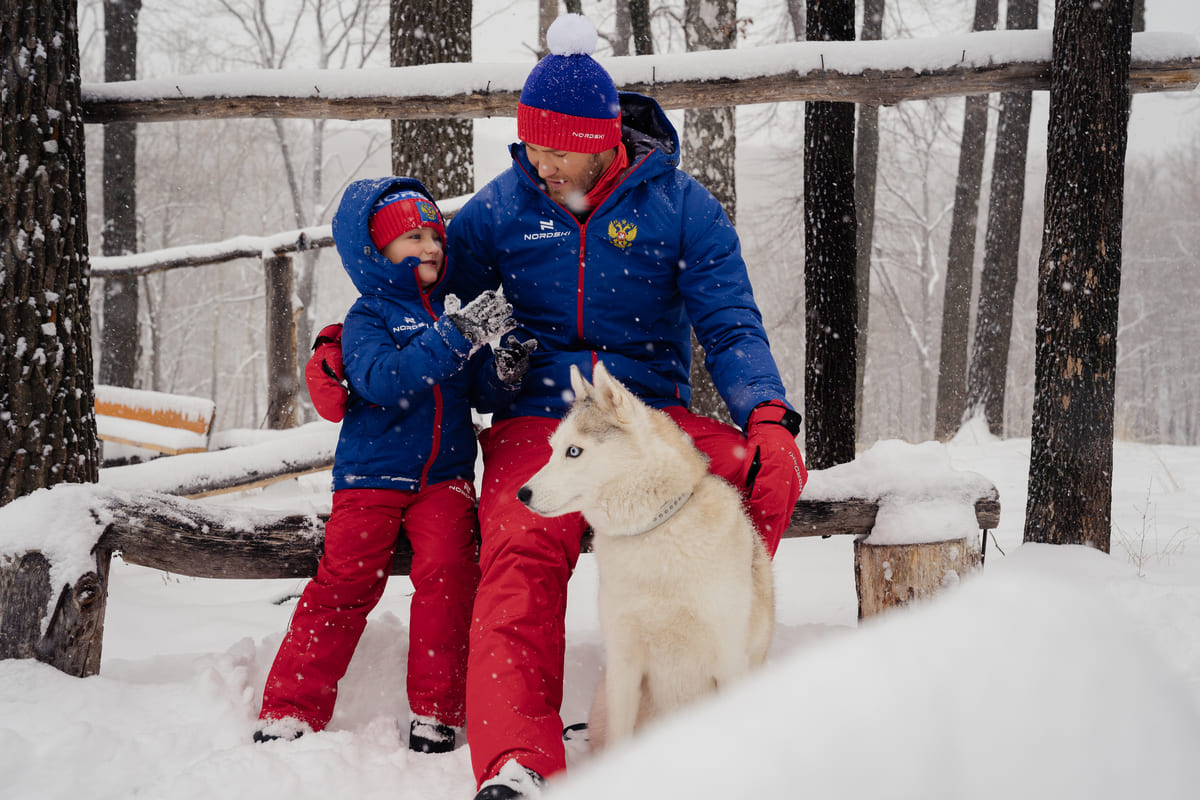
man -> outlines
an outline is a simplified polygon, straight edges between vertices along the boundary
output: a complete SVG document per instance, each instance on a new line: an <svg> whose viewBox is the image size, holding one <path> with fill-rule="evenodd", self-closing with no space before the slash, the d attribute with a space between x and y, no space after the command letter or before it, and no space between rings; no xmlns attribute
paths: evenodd
<svg viewBox="0 0 1200 800"><path fill-rule="evenodd" d="M549 519L532 514L516 498L517 491L550 455L547 439L570 404L569 368L574 363L588 378L597 360L645 402L668 413L710 458L710 470L744 489L747 508L773 555L807 475L795 440L801 419L788 403L752 293L736 232L715 197L678 169L678 136L658 105L649 97L617 92L610 76L591 56L598 35L584 17L566 14L553 24L546 39L552 52L536 65L524 85L517 116L519 143L511 147L513 164L468 201L448 227L449 256L455 265L453 290L463 299L502 286L524 338L538 339L525 384L512 406L495 414L485 441L480 506L482 575L474 608L467 676L467 736L480 789L475 800L507 800L538 797L544 778L565 768L561 718L567 582L577 560L584 523L578 515ZM691 327L705 348L707 365L740 430L688 412Z"/></svg>

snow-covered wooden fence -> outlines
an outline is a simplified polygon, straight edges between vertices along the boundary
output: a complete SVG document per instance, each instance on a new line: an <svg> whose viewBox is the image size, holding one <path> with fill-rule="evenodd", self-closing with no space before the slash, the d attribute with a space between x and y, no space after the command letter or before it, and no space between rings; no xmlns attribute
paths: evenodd
<svg viewBox="0 0 1200 800"><path fill-rule="evenodd" d="M600 59L620 89L651 95L666 109L701 108L793 101L827 101L887 105L910 100L1049 89L1052 34L1048 29L981 32L931 39L836 42L795 42L749 48ZM361 70L297 70L187 76L82 86L84 122L154 122L225 118L454 119L513 116L529 63L512 62L443 64ZM1134 34L1129 84L1131 92L1188 91L1200 84L1200 54L1195 37L1186 34L1147 32Z"/></svg>

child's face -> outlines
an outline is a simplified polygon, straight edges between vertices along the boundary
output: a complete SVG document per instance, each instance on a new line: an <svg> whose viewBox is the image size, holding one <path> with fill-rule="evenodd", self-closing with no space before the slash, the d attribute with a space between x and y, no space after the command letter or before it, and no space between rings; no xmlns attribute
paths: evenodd
<svg viewBox="0 0 1200 800"><path fill-rule="evenodd" d="M417 272L421 287L426 288L436 282L441 272L444 256L443 242L440 235L434 229L421 227L409 230L384 247L382 254L391 262L398 263L409 257L419 258L421 262Z"/></svg>

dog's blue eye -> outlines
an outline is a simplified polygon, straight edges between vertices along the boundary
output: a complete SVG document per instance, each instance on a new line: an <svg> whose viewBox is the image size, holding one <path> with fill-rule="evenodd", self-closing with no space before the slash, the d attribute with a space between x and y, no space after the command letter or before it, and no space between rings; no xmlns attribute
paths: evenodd
<svg viewBox="0 0 1200 800"><path fill-rule="evenodd" d="M566 457L571 458L575 458L580 456L583 452L581 448L574 445L570 445L566 450Z"/></svg>

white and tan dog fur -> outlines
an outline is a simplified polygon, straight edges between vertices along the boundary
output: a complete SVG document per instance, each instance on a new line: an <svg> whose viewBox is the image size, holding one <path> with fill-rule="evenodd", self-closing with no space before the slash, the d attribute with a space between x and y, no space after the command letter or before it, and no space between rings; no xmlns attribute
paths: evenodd
<svg viewBox="0 0 1200 800"><path fill-rule="evenodd" d="M705 456L667 415L643 404L597 362L592 385L572 366L573 407L551 437L551 460L519 491L519 497L533 512L550 517L580 511L595 533L593 545L599 573L599 614L606 650L606 673L597 691L588 725L592 749L627 738L641 723L730 684L764 661L774 629L774 595L771 562L760 537L744 511L739 493L729 483L709 473Z"/></svg>

